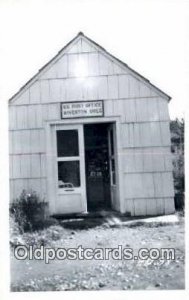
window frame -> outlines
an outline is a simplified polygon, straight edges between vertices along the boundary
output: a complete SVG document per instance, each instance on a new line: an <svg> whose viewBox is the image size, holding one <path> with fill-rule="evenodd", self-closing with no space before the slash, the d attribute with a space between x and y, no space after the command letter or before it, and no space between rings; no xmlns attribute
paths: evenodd
<svg viewBox="0 0 189 300"><path fill-rule="evenodd" d="M63 192L66 191L74 191L81 188L82 183L81 182L81 155L79 137L79 130L80 129L72 127L74 128L56 128L56 166L57 186L58 190ZM59 186L58 169L58 162L68 162L71 161L78 161L79 163L79 179L80 185L76 187L61 187ZM74 156L58 156L58 146L57 135L57 131L72 131L70 130L75 130L77 131L78 145L78 154L80 155Z"/></svg>

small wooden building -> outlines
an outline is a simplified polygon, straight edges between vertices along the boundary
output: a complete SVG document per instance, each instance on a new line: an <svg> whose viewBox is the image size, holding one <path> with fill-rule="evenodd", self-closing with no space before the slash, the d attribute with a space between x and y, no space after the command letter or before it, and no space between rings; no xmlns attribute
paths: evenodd
<svg viewBox="0 0 189 300"><path fill-rule="evenodd" d="M9 104L10 167L10 196L12 201L20 195L23 189L37 192L41 199L48 202L49 211L50 215L74 213L83 213L96 210L113 210L133 216L170 214L174 212L174 196L171 155L168 104L170 97L147 80L82 33L80 33L69 43L10 99Z"/></svg>

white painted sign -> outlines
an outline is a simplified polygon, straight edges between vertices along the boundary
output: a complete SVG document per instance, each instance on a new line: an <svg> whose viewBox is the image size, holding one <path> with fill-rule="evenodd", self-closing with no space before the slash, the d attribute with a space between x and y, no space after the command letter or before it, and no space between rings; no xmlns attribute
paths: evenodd
<svg viewBox="0 0 189 300"><path fill-rule="evenodd" d="M62 119L73 118L92 117L96 117L103 116L104 114L103 101L86 101L84 102L69 102L61 103L61 117Z"/></svg>

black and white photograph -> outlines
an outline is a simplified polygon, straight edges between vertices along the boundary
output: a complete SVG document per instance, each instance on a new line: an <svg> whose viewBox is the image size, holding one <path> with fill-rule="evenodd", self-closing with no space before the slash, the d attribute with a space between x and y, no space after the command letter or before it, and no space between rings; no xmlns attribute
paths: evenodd
<svg viewBox="0 0 189 300"><path fill-rule="evenodd" d="M8 158L3 160L0 168L2 191L7 187L7 196L2 192L1 201L7 204L3 214L7 221L8 240L9 288L11 295L36 292L57 292L64 297L65 292L98 292L100 298L102 291L123 292L124 299L130 291L162 291L186 289L185 262L185 221L188 217L185 201L185 132L188 76L187 57L189 2L173 0L158 1L154 0L127 1L45 0L0 0L0 38L3 43L0 47L2 88L0 96L5 123L2 122L2 138L7 148L0 151ZM2 222L1 229L5 230Z"/></svg>

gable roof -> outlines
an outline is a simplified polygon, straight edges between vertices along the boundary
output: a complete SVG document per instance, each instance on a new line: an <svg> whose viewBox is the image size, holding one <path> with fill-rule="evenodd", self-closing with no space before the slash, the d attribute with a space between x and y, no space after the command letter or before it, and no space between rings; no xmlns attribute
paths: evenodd
<svg viewBox="0 0 189 300"><path fill-rule="evenodd" d="M70 46L76 42L81 38L88 42L93 46L102 52L107 57L111 59L122 67L123 67L130 71L134 76L140 80L141 80L149 86L153 88L157 93L159 93L165 98L169 101L171 100L171 97L167 94L154 85L146 78L134 70L125 63L110 53L105 49L97 43L82 33L84 32L79 32L76 36L61 49L54 57L41 68L40 68L38 72L21 87L18 91L18 92L13 95L9 100L10 101L14 100L16 98L38 79L39 76L46 71L47 68L53 64L68 50Z"/></svg>

